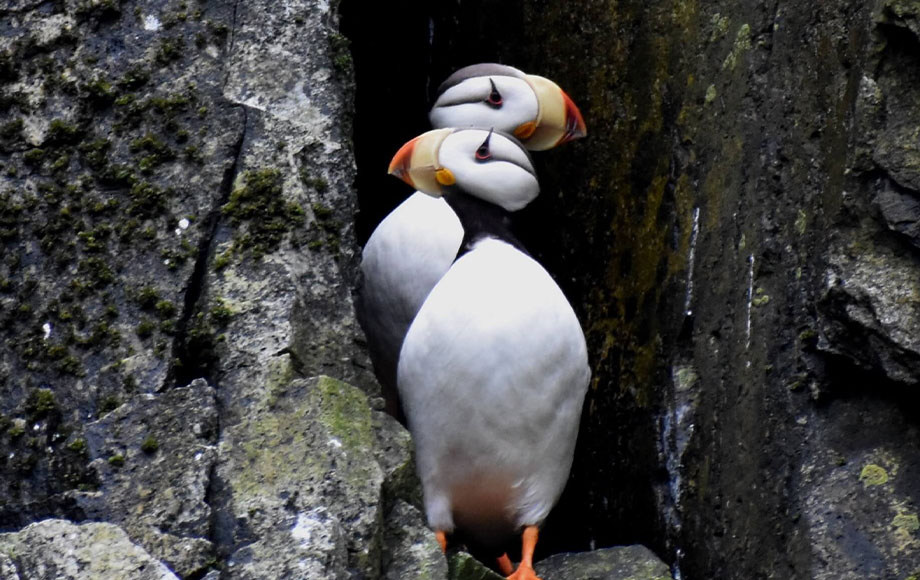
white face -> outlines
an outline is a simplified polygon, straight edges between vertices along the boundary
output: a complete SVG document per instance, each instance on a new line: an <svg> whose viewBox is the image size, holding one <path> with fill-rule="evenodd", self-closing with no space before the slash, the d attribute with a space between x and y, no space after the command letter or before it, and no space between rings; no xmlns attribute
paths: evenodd
<svg viewBox="0 0 920 580"><path fill-rule="evenodd" d="M511 133L524 123L536 122L539 110L537 97L530 85L522 79L508 76L492 75L469 78L449 88L439 96L430 113L430 122L434 128L453 127L461 128L468 127L492 128L496 130Z"/></svg>
<svg viewBox="0 0 920 580"><path fill-rule="evenodd" d="M447 136L441 144L438 154L438 164L450 170L456 180L456 184L465 192L500 206L509 211L517 211L532 201L539 193L539 186L531 160L521 145L501 134L480 129L467 129L456 131Z"/></svg>

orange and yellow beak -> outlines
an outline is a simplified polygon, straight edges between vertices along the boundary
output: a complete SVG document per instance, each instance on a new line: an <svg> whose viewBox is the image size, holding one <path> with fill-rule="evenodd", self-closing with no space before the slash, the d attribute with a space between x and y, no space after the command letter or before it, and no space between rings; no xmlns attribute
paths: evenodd
<svg viewBox="0 0 920 580"><path fill-rule="evenodd" d="M419 191L436 197L443 194L442 186L454 185L455 179L452 173L446 168L442 167L438 161L438 153L442 142L454 129L448 128L429 131L405 143L398 151L390 163L388 173L399 178Z"/></svg>
<svg viewBox="0 0 920 580"><path fill-rule="evenodd" d="M525 78L537 95L539 110L538 118L535 123L528 123L517 128L514 132L517 137L523 140L526 147L531 150L546 150L570 141L587 136L586 125L578 108L567 94L554 81L535 75L526 75Z"/></svg>

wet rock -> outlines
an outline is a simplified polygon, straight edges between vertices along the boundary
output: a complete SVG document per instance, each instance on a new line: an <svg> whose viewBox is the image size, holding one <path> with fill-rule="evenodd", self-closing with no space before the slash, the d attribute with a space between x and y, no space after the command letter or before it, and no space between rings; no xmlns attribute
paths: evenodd
<svg viewBox="0 0 920 580"><path fill-rule="evenodd" d="M866 368L878 369L886 374L891 380L912 385L920 381L920 307L914 298L920 294L920 282L914 274L915 263L910 255L864 241L854 243L846 251L836 252L830 256L822 305L826 315L822 320L823 338L817 343L820 349L845 356Z"/></svg>
<svg viewBox="0 0 920 580"><path fill-rule="evenodd" d="M920 197L917 193L898 186L892 180L879 180L877 192L877 202L883 218L890 229L904 236L914 246L920 249Z"/></svg>
<svg viewBox="0 0 920 580"><path fill-rule="evenodd" d="M118 526L106 523L92 523L76 524L62 520L46 520L32 524L17 533L0 534L0 571L4 580L23 579L98 580L121 580L127 578L142 580L176 580L176 576L164 565L131 541L126 533Z"/></svg>
<svg viewBox="0 0 920 580"><path fill-rule="evenodd" d="M558 554L536 563L535 571L545 580L671 580L672 577L667 565L646 547L639 545L601 549L589 552L562 554Z"/></svg>

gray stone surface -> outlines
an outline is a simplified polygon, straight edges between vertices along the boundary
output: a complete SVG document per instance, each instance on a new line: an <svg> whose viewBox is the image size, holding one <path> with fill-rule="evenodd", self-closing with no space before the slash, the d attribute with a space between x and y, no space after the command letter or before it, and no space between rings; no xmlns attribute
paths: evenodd
<svg viewBox="0 0 920 580"><path fill-rule="evenodd" d="M559 554L550 557L536 564L535 569L543 580L673 580L668 566L646 547L638 545L601 549L590 552Z"/></svg>
<svg viewBox="0 0 920 580"><path fill-rule="evenodd" d="M424 525L425 518L423 512L411 504L398 500L387 515L384 536L383 578L387 580L400 580L406 578L412 578L420 580L443 580L447 575L447 562L431 530Z"/></svg>
<svg viewBox="0 0 920 580"><path fill-rule="evenodd" d="M229 553L227 572L231 578L284 577L306 569L306 577L378 577L381 570L384 513L383 482L386 474L375 456L378 444L367 396L360 389L328 377L291 381L283 376L267 385L266 398L252 403L244 419L223 431L220 445L221 461L217 473L221 497L233 498L218 515L218 532Z"/></svg>
<svg viewBox="0 0 920 580"><path fill-rule="evenodd" d="M448 573L447 578L450 580L501 580L503 577L491 570L468 553L461 551L455 551L448 554Z"/></svg>
<svg viewBox="0 0 920 580"><path fill-rule="evenodd" d="M24 579L87 580L123 580L128 578L140 580L176 580L176 576L164 565L131 541L126 533L118 526L106 523L86 523L78 525L67 521L51 519L32 524L17 533L0 534L0 571L4 580Z"/></svg>
<svg viewBox="0 0 920 580"><path fill-rule="evenodd" d="M200 378L187 387L172 389L162 394L140 395L87 426L84 434L87 453L92 459L90 465L96 472L100 486L92 492L69 492L86 518L119 524L135 541L183 577L206 569L214 560L214 548L209 540L211 511L206 500L211 473L217 457L218 416L214 389Z"/></svg>

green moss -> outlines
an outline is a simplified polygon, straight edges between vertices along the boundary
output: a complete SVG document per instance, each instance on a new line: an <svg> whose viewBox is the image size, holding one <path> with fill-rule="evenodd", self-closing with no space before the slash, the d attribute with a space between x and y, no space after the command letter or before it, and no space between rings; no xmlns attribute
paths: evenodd
<svg viewBox="0 0 920 580"><path fill-rule="evenodd" d="M888 482L889 477L887 471L879 465L873 464L868 464L861 469L860 478L865 487L882 485Z"/></svg>
<svg viewBox="0 0 920 580"><path fill-rule="evenodd" d="M736 67L739 60L742 56L751 49L751 29L750 25L745 23L738 30L734 44L731 51L725 59L722 65L723 70L733 71Z"/></svg>
<svg viewBox="0 0 920 580"><path fill-rule="evenodd" d="M159 294L156 288L151 286L146 286L139 290L135 298L136 302L144 309L153 309L160 300Z"/></svg>
<svg viewBox="0 0 920 580"><path fill-rule="evenodd" d="M116 82L119 87L126 90L135 90L147 84L150 78L150 72L141 66L137 66L127 69ZM130 96L125 94L125 97Z"/></svg>
<svg viewBox="0 0 920 580"><path fill-rule="evenodd" d="M166 200L168 192L158 188L150 183L145 181L139 181L132 186L130 190L129 195L131 201L128 208L128 213L134 215L145 218L151 218L158 217L166 211L167 207Z"/></svg>
<svg viewBox="0 0 920 580"><path fill-rule="evenodd" d="M704 103L708 104L712 103L717 97L717 91L715 85L710 84L707 88L704 99Z"/></svg>
<svg viewBox="0 0 920 580"><path fill-rule="evenodd" d="M101 21L106 21L113 20L121 14L120 0L82 0L77 6L75 12L76 16L80 19L87 19L91 18Z"/></svg>
<svg viewBox="0 0 920 580"><path fill-rule="evenodd" d="M148 153L139 160L139 167L142 173L149 173L155 168L167 162L176 159L176 154L163 141L148 133L144 137L133 140L130 144L130 150L135 153Z"/></svg>
<svg viewBox="0 0 920 580"><path fill-rule="evenodd" d="M104 109L113 103L117 96L116 91L112 84L103 79L95 79L85 84L82 88L84 99L95 109Z"/></svg>
<svg viewBox="0 0 920 580"><path fill-rule="evenodd" d="M97 406L98 413L101 415L108 413L114 410L121 405L121 401L118 396L114 395L110 395L105 397L100 400Z"/></svg>
<svg viewBox="0 0 920 580"><path fill-rule="evenodd" d="M24 122L21 118L17 118L0 125L0 146L3 150L7 150L23 141L22 130L24 126Z"/></svg>
<svg viewBox="0 0 920 580"><path fill-rule="evenodd" d="M45 143L53 145L75 144L83 138L85 132L76 125L59 119L51 120L46 137Z"/></svg>
<svg viewBox="0 0 920 580"><path fill-rule="evenodd" d="M105 167L108 163L108 156L111 148L111 144L109 140L102 138L81 142L78 148L85 163L94 170L99 170Z"/></svg>
<svg viewBox="0 0 920 580"><path fill-rule="evenodd" d="M766 294L763 288L757 288L754 296L752 299L752 306L759 307L768 304L770 300L770 296Z"/></svg>
<svg viewBox="0 0 920 580"><path fill-rule="evenodd" d="M900 513L893 518L892 525L896 528L900 529L909 534L914 534L918 531L920 531L920 519L916 514L904 513Z"/></svg>
<svg viewBox="0 0 920 580"><path fill-rule="evenodd" d="M374 444L372 440L373 433L370 408L367 404L366 396L357 388L327 376L322 376L317 379L316 388L321 400L320 421L329 429L330 435L339 439L349 449L372 449Z"/></svg>
<svg viewBox="0 0 920 580"><path fill-rule="evenodd" d="M176 315L177 309L176 305L172 302L168 300L158 300L155 305L155 309L158 315L162 318L169 318Z"/></svg>
<svg viewBox="0 0 920 580"><path fill-rule="evenodd" d="M87 288L100 289L112 283L116 277L104 259L99 257L89 257L79 262L78 267L78 272L83 275Z"/></svg>
<svg viewBox="0 0 920 580"><path fill-rule="evenodd" d="M72 451L79 454L85 454L87 447L85 439L79 438L68 444L67 448Z"/></svg>
<svg viewBox="0 0 920 580"><path fill-rule="evenodd" d="M151 454L155 453L159 449L159 445L157 439L151 435L148 435L141 444L141 448L144 453Z"/></svg>
<svg viewBox="0 0 920 580"><path fill-rule="evenodd" d="M124 456L120 454L116 454L109 457L107 461L113 467L119 468L123 466L125 462Z"/></svg>
<svg viewBox="0 0 920 580"><path fill-rule="evenodd" d="M12 424L7 431L8 436L12 439L15 439L20 437L26 432L23 426L19 424Z"/></svg>
<svg viewBox="0 0 920 580"><path fill-rule="evenodd" d="M107 241L111 235L112 229L110 225L103 223L88 231L81 231L77 233L78 239L82 242L84 251L94 253L105 251L107 248Z"/></svg>
<svg viewBox="0 0 920 580"><path fill-rule="evenodd" d="M154 61L161 66L166 66L177 60L181 59L185 50L183 38L179 37L170 37L161 39L154 56Z"/></svg>
<svg viewBox="0 0 920 580"><path fill-rule="evenodd" d="M203 158L198 147L194 145L188 145L183 151L186 159L193 162L198 163L203 163Z"/></svg>
<svg viewBox="0 0 920 580"><path fill-rule="evenodd" d="M333 31L329 36L329 46L333 64L336 69L342 73L350 73L353 67L353 59L350 50L350 42L346 36Z"/></svg>
<svg viewBox="0 0 920 580"><path fill-rule="evenodd" d="M28 165L37 165L41 163L44 158L45 154L44 150L40 148L33 148L26 152L23 157L24 163Z"/></svg>
<svg viewBox="0 0 920 580"><path fill-rule="evenodd" d="M156 324L152 321L143 317L136 327L135 331L137 335L141 338L146 338L152 335L153 332L156 328Z"/></svg>
<svg viewBox="0 0 920 580"><path fill-rule="evenodd" d="M64 374L75 376L85 376L85 371L79 358L73 355L68 355L56 363L55 366L56 370Z"/></svg>
<svg viewBox="0 0 920 580"><path fill-rule="evenodd" d="M25 404L25 411L30 420L36 420L46 417L57 410L57 404L53 392L48 389L35 389L28 394Z"/></svg>
<svg viewBox="0 0 920 580"><path fill-rule="evenodd" d="M226 325L235 313L225 302L223 299L218 297L214 299L214 304L210 309L208 313L210 318L216 325L221 326Z"/></svg>
<svg viewBox="0 0 920 580"><path fill-rule="evenodd" d="M206 26L210 33L218 40L222 40L228 36L229 32L229 27L227 24L220 22L207 21Z"/></svg>
<svg viewBox="0 0 920 580"><path fill-rule="evenodd" d="M228 203L221 210L235 226L245 226L245 232L236 231L234 237L234 249L249 250L256 259L277 248L288 231L303 222L304 213L302 208L296 204L283 201L282 174L275 168L244 173L241 179L242 184L233 190Z"/></svg>
<svg viewBox="0 0 920 580"><path fill-rule="evenodd" d="M194 91L190 89L187 94L177 93L169 96L151 97L146 104L153 110L170 118L181 112L188 110L190 105L195 98Z"/></svg>
<svg viewBox="0 0 920 580"><path fill-rule="evenodd" d="M233 253L232 248L230 248L216 256L213 262L213 266L215 270L220 270L224 268L230 264L232 257Z"/></svg>
<svg viewBox="0 0 920 580"><path fill-rule="evenodd" d="M328 207L318 203L314 203L312 206L313 212L317 220L321 221L325 221L330 219L333 215L332 209Z"/></svg>

